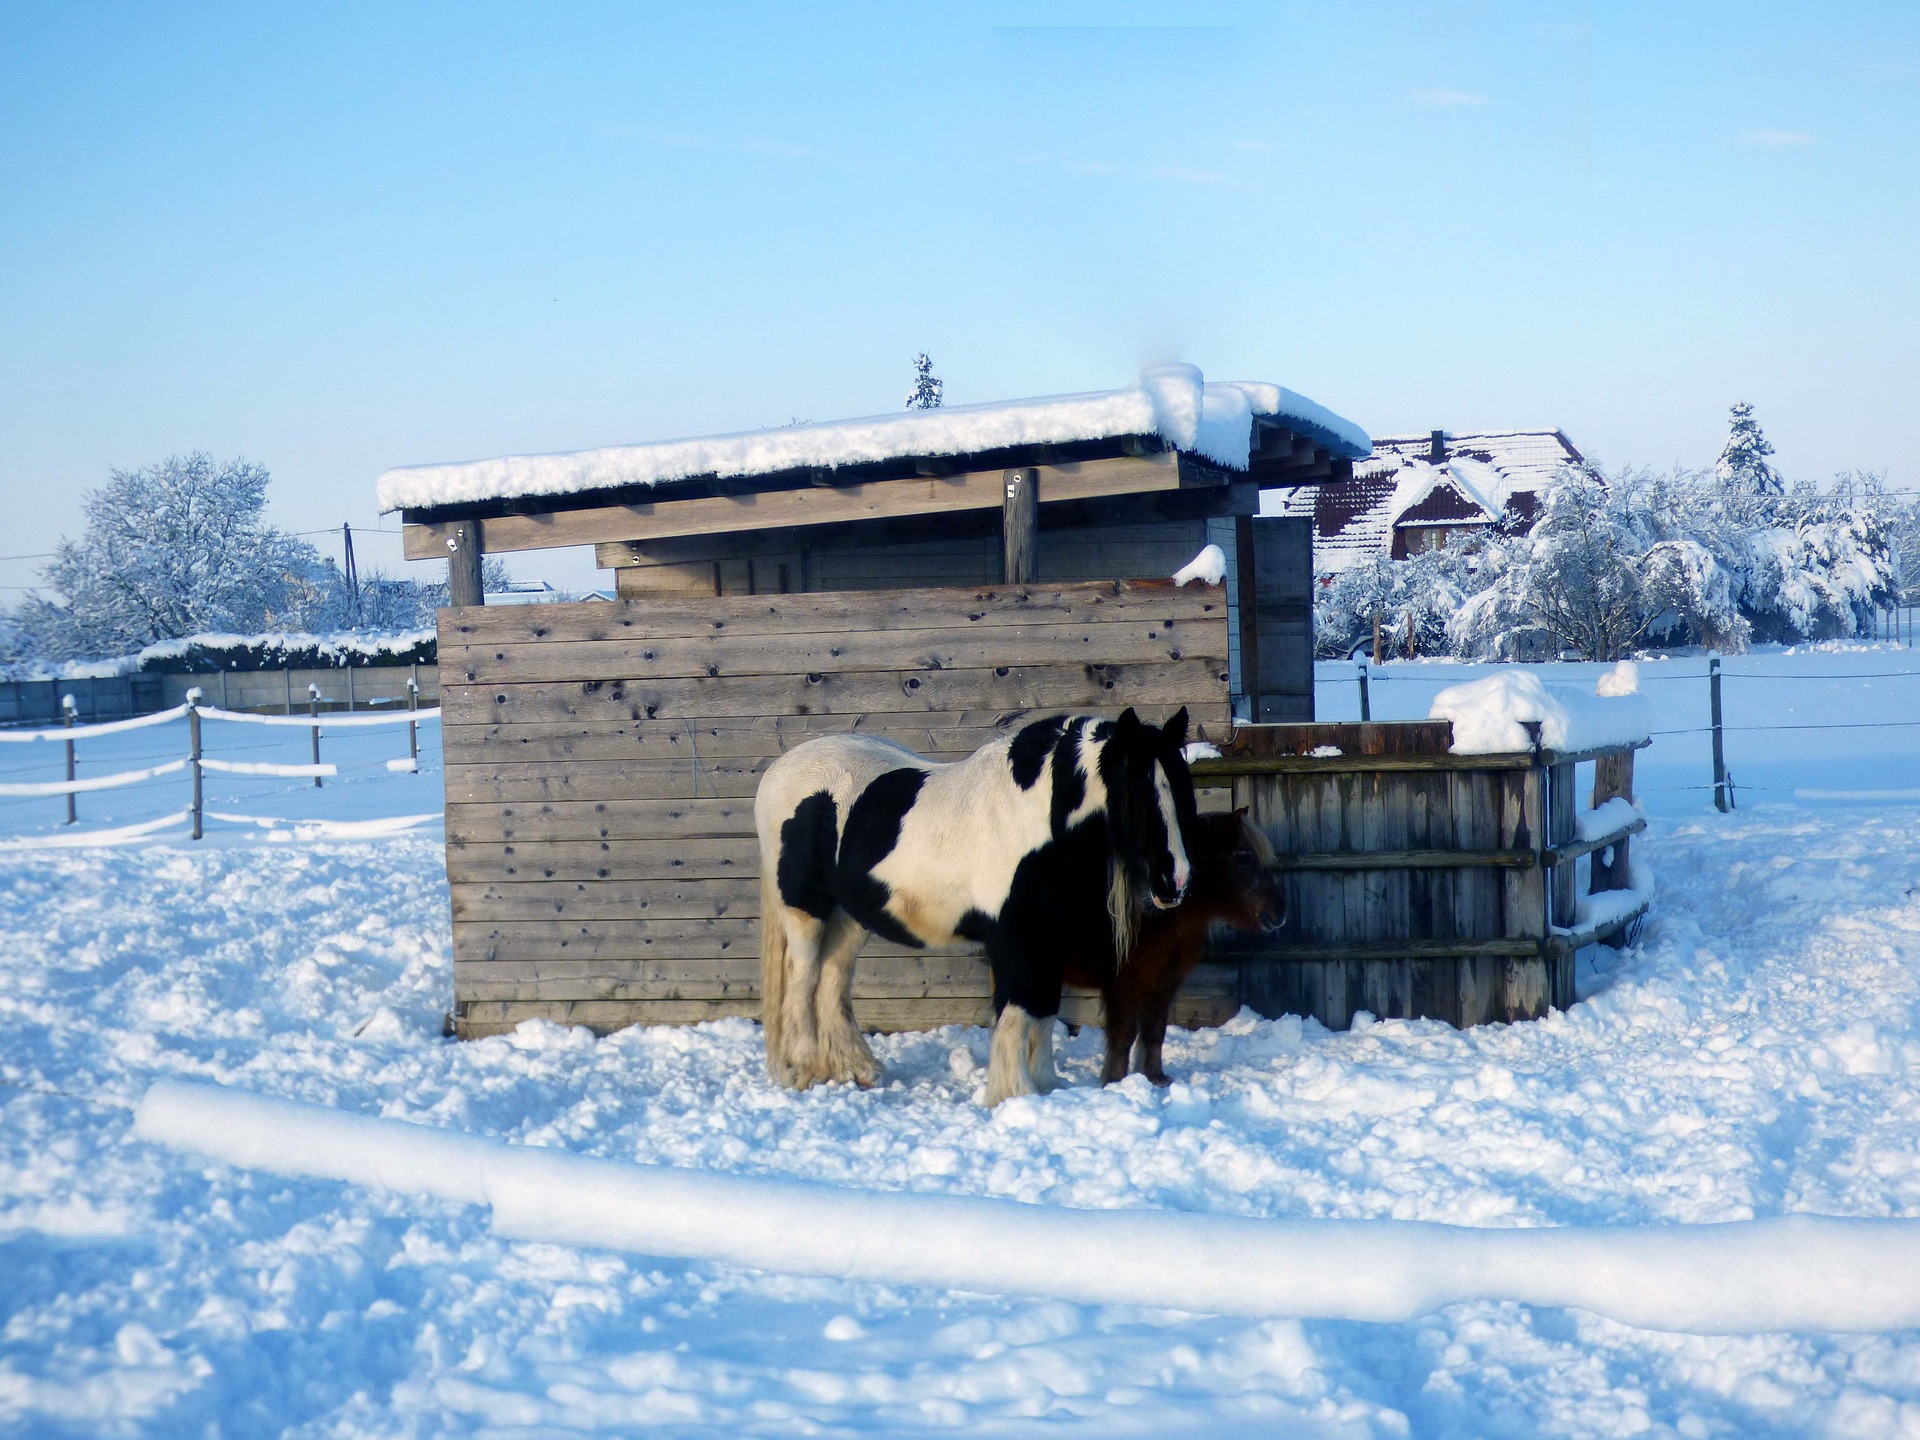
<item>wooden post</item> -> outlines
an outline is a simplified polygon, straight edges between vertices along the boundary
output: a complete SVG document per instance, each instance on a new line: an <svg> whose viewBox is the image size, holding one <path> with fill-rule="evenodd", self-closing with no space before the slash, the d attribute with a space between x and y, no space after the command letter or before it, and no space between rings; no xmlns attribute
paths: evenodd
<svg viewBox="0 0 1920 1440"><path fill-rule="evenodd" d="M1031 468L1007 471L1003 512L1003 582L1012 585L1031 584L1036 577L1039 488L1039 473Z"/></svg>
<svg viewBox="0 0 1920 1440"><path fill-rule="evenodd" d="M308 687L309 693L309 711L315 722L311 727L311 747L312 763L317 766L320 762L320 728L318 724L318 708L320 693L318 685L310 682ZM313 781L315 788L322 788L322 778L315 774Z"/></svg>
<svg viewBox="0 0 1920 1440"><path fill-rule="evenodd" d="M481 521L473 520L460 522L451 528L446 542L449 549L449 605L454 608L485 605L482 575L483 534Z"/></svg>
<svg viewBox="0 0 1920 1440"><path fill-rule="evenodd" d="M64 742L65 754L65 779L70 783L76 779L76 753L74 741L70 738ZM77 706L74 698L70 693L62 696L63 725L70 730L75 725L77 718ZM70 789L66 795L66 824L74 824L77 820L76 796Z"/></svg>
<svg viewBox="0 0 1920 1440"><path fill-rule="evenodd" d="M1235 562L1233 575L1235 607L1237 612L1241 692L1246 701L1246 718L1251 723L1260 723L1264 718L1258 585L1259 565L1253 516L1235 516L1234 520Z"/></svg>
<svg viewBox="0 0 1920 1440"><path fill-rule="evenodd" d="M290 715L294 712L293 699L292 670L290 666L283 671L283 676L285 683L285 714Z"/></svg>
<svg viewBox="0 0 1920 1440"><path fill-rule="evenodd" d="M1630 750L1603 756L1597 759L1592 804L1596 809L1616 797L1632 801L1634 752ZM1623 838L1605 850L1594 852L1590 861L1590 894L1630 888L1629 840ZM1623 928L1612 933L1601 942L1615 948L1625 948L1628 932Z"/></svg>
<svg viewBox="0 0 1920 1440"><path fill-rule="evenodd" d="M347 710L351 714L355 707L355 687L352 667L350 663L344 667L347 691Z"/></svg>
<svg viewBox="0 0 1920 1440"><path fill-rule="evenodd" d="M1373 663L1378 664L1384 661L1382 635L1382 622L1380 612L1376 609L1373 614L1372 619L1373 638L1372 655Z"/></svg>
<svg viewBox="0 0 1920 1440"><path fill-rule="evenodd" d="M409 740L410 754L417 768L418 752L419 754L417 720L409 719ZM416 680L411 674L407 682L409 694L408 700L410 712L417 712L419 705L419 688Z"/></svg>
<svg viewBox="0 0 1920 1440"><path fill-rule="evenodd" d="M1356 662L1359 693L1360 719L1362 723L1370 723L1369 669L1367 658L1363 655L1356 657Z"/></svg>
<svg viewBox="0 0 1920 1440"><path fill-rule="evenodd" d="M189 765L192 776L192 823L191 838L197 841L203 838L203 782L201 720L199 712L200 691L197 687L189 689L186 696L190 746Z"/></svg>
<svg viewBox="0 0 1920 1440"><path fill-rule="evenodd" d="M1721 662L1717 654L1709 657L1711 743L1714 775L1714 802L1718 811L1725 814L1734 807L1724 759L1722 698L1721 693Z"/></svg>

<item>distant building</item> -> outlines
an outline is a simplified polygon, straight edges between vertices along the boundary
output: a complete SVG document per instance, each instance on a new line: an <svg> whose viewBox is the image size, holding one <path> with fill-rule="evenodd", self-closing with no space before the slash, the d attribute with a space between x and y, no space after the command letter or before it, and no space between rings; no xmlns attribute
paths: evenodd
<svg viewBox="0 0 1920 1440"><path fill-rule="evenodd" d="M1589 463L1561 431L1556 429L1392 437L1374 439L1371 457L1355 463L1352 478L1262 491L1262 513L1313 519L1315 572L1330 576L1379 554L1396 559L1460 543L1504 520L1523 529L1538 516L1543 493L1563 467L1589 467Z"/></svg>

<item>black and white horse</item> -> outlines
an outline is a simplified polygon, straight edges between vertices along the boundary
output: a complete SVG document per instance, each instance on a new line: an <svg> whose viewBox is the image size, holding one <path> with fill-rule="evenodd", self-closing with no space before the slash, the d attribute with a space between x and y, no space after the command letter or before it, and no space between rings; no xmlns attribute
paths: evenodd
<svg viewBox="0 0 1920 1440"><path fill-rule="evenodd" d="M938 764L886 739L856 734L823 736L782 755L763 775L755 805L762 869L763 1016L769 1074L795 1089L832 1079L872 1085L881 1071L854 1020L851 997L855 958L870 933L916 949L966 939L984 945L992 971L996 1014L986 1098L989 1107L1012 1095L1042 1093L1056 1085L1051 1036L1069 956L1091 950L1109 955L1109 967L1127 955L1141 914L1178 904L1190 879L1183 830L1195 822L1195 801L1183 753L1188 718L1184 708L1161 728L1142 722L1130 708L1116 721L1081 715L1042 719L954 764Z"/></svg>

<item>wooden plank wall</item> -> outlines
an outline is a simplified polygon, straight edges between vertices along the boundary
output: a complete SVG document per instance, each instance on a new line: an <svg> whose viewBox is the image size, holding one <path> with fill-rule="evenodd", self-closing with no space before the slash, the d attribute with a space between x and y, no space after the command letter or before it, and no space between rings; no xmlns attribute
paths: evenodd
<svg viewBox="0 0 1920 1440"><path fill-rule="evenodd" d="M934 758L955 759L1043 714L1071 710L1114 714L1129 704L1157 720L1184 704L1215 739L1228 729L1224 588L1110 581L1084 584L657 599L440 612L440 658L458 1034L492 1034L535 1016L607 1030L634 1023L674 1023L758 1013L758 868L751 802L761 772L783 750L815 734L856 729L890 736ZM855 1005L869 1029L913 1029L989 1018L990 979L977 952L918 953L871 941L860 963ZM1238 1007L1236 968L1197 977L1175 1014L1182 1024L1223 1019ZM1068 1005L1067 1019L1094 1020L1098 1003L1082 995Z"/></svg>
<svg viewBox="0 0 1920 1440"><path fill-rule="evenodd" d="M1286 875L1290 919L1278 936L1241 948L1243 997L1260 1013L1313 1015L1331 1028L1346 1028L1359 1009L1380 1017L1436 1017L1458 1026L1532 1018L1572 1003L1570 959L1547 956L1547 880L1539 866L1443 865L1372 868L1299 870ZM1235 803L1248 805L1283 855L1445 851L1537 851L1547 837L1547 772L1538 768L1341 769L1331 757L1310 770L1242 776L1234 781ZM1351 755L1447 756L1449 726L1434 724L1245 727L1237 731L1228 758L1307 754L1317 745L1337 745ZM1511 953L1441 955L1393 954L1404 943L1409 951L1449 947ZM1313 951L1376 951L1372 957L1308 958Z"/></svg>

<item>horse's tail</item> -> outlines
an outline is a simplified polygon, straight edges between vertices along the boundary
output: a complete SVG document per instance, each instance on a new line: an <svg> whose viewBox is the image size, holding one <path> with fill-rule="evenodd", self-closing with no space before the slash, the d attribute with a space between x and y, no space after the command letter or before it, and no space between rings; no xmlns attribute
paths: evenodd
<svg viewBox="0 0 1920 1440"><path fill-rule="evenodd" d="M788 945L775 867L771 857L763 857L760 904L762 1022L769 1073L778 1081L781 1077L776 1072L785 1066L784 1035L785 992L787 985Z"/></svg>

